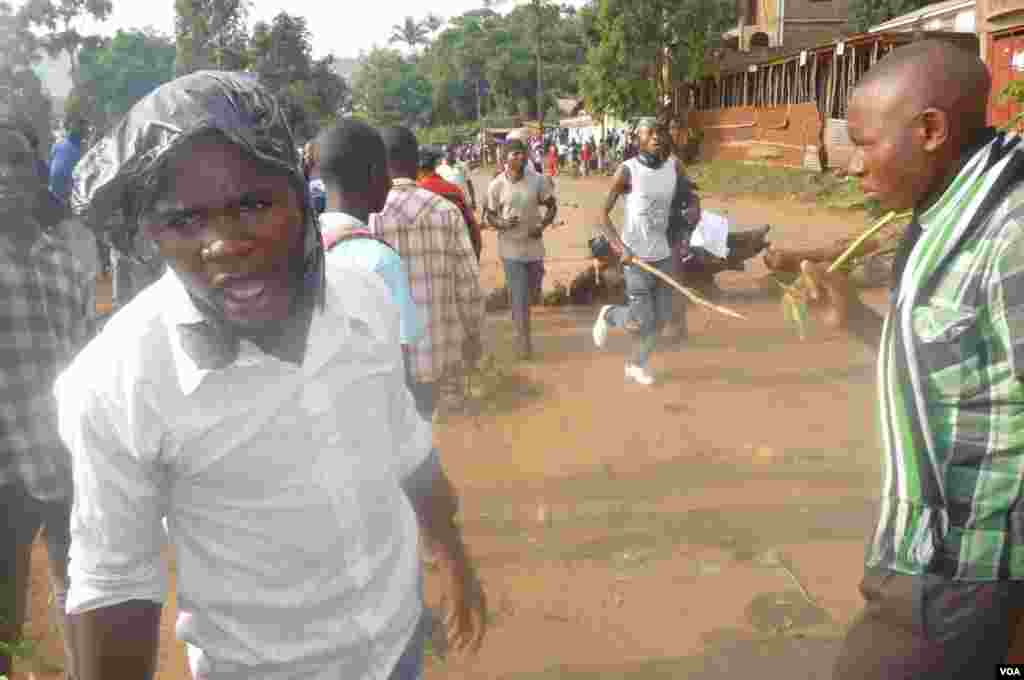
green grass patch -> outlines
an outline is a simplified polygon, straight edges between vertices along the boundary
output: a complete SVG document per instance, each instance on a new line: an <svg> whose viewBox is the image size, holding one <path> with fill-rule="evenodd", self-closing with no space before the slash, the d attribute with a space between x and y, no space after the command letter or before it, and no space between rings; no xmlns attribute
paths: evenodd
<svg viewBox="0 0 1024 680"><path fill-rule="evenodd" d="M877 206L866 198L855 178L837 176L831 172L820 172L776 166L756 162L719 160L707 162L699 162L688 167L688 171L703 192L725 196L751 195L777 199L786 199L818 204L826 208L850 210L863 210L873 215L878 212Z"/></svg>

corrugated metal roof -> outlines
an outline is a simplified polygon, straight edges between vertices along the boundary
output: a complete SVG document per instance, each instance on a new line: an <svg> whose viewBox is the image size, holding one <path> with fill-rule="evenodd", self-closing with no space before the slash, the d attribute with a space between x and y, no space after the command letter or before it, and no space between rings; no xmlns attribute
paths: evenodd
<svg viewBox="0 0 1024 680"><path fill-rule="evenodd" d="M869 33L883 32L887 30L946 13L974 8L977 0L946 0L942 2L937 2L888 20L869 29Z"/></svg>
<svg viewBox="0 0 1024 680"><path fill-rule="evenodd" d="M913 41L917 34L908 32L879 32L850 35L828 42L814 41L803 45L791 43L778 48L773 48L747 53L735 51L728 52L716 63L709 64L709 69L718 71L720 75L745 71L750 66L767 66L799 58L801 52L805 50L810 54L832 53L837 43L842 42L849 46L855 47L876 42L903 44ZM927 38L944 38L967 42L977 40L977 35L969 33L934 32L920 32L920 36Z"/></svg>

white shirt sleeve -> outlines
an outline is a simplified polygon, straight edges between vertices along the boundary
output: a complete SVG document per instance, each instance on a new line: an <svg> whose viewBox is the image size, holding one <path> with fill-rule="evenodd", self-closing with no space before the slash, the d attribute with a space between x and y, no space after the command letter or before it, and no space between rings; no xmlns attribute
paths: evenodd
<svg viewBox="0 0 1024 680"><path fill-rule="evenodd" d="M428 458L432 449L432 424L420 416L415 401L406 384L404 365L400 362L394 375L391 415L391 428L395 449L396 471L399 480L404 483L413 475Z"/></svg>
<svg viewBox="0 0 1024 680"><path fill-rule="evenodd" d="M72 454L74 477L74 501L71 522L71 541L67 611L74 614L107 607L132 600L164 601L167 589L167 575L162 553L167 538L162 523L166 505L164 496L165 482L159 466L151 462L156 456L141 455L132 444L133 432L140 431L129 420L140 411L132 405L114 409L107 399L89 389L94 377L83 366L74 366L56 382L60 436Z"/></svg>

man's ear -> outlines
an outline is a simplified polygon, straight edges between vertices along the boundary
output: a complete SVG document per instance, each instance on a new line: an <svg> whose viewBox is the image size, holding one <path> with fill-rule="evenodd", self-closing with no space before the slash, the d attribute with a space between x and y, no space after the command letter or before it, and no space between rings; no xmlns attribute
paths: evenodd
<svg viewBox="0 0 1024 680"><path fill-rule="evenodd" d="M920 133L922 140L922 148L929 153L933 153L941 148L948 142L950 134L950 122L948 114L944 111L930 107L920 114Z"/></svg>

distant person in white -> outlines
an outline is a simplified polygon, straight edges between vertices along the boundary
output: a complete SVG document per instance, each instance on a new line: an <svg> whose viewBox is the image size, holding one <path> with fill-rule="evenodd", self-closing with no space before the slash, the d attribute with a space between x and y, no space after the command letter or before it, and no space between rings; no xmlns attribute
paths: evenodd
<svg viewBox="0 0 1024 680"><path fill-rule="evenodd" d="M177 556L178 636L186 643L195 680L415 680L421 676L423 634L417 523L436 557L449 606L448 641L457 650L478 648L484 631L485 602L454 521L458 501L431 447L431 426L419 416L405 384L397 309L380 277L353 269L327 267L291 136L276 101L243 73L199 72L165 84L142 100L77 166L82 205L99 212L131 191L140 228L155 241L171 270L119 311L58 381L60 434L72 453L75 485L68 607L81 680L133 680L153 677L167 577L162 551L168 534Z"/></svg>

